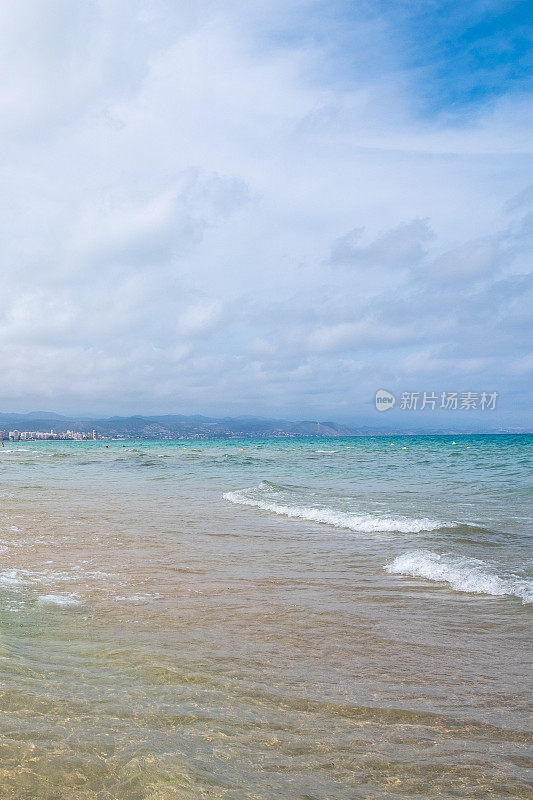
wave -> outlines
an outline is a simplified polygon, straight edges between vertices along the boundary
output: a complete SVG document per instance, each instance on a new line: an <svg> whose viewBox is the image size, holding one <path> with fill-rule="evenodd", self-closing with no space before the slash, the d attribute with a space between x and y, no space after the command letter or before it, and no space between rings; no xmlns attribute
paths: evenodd
<svg viewBox="0 0 533 800"><path fill-rule="evenodd" d="M414 519L400 516L380 516L369 514L359 514L348 511L339 510L325 506L301 504L292 498L288 502L284 496L288 493L282 491L272 483L264 482L258 487L252 487L248 489L227 492L223 494L223 498L235 504L250 506L291 518L297 518L363 533L382 532L397 532L414 533L435 530L445 527L449 527L438 521L425 518Z"/></svg>
<svg viewBox="0 0 533 800"><path fill-rule="evenodd" d="M71 567L69 571L46 569L39 571L14 567L0 570L0 588L15 590L30 588L46 587L53 591L57 586L74 581L78 582L88 578L116 578L113 574L97 570L88 570L79 565ZM62 596L65 592L59 592L58 596Z"/></svg>
<svg viewBox="0 0 533 800"><path fill-rule="evenodd" d="M57 606L66 608L82 606L82 602L78 595L73 593L62 593L60 594L51 594L39 596L36 602L37 606L41 607L46 606Z"/></svg>
<svg viewBox="0 0 533 800"><path fill-rule="evenodd" d="M162 596L157 593L138 593L133 595L125 596L115 596L115 601L120 602L126 602L136 604L148 604L158 599Z"/></svg>
<svg viewBox="0 0 533 800"><path fill-rule="evenodd" d="M487 564L481 560L447 554L440 554L425 550L415 550L403 554L397 557L384 568L388 573L421 577L433 581L446 583L455 591L496 596L514 596L521 599L524 604L533 603L533 581L511 574L500 576Z"/></svg>
<svg viewBox="0 0 533 800"><path fill-rule="evenodd" d="M15 568L10 569L6 569L0 572L0 586L8 588L17 588L24 585L25 581L21 571Z"/></svg>

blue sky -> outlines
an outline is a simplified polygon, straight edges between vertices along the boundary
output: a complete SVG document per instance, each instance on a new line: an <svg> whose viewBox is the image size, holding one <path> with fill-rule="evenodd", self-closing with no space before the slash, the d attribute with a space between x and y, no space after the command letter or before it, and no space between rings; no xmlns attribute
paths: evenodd
<svg viewBox="0 0 533 800"><path fill-rule="evenodd" d="M531 249L533 226L530 12L525 2L332 2L267 0L263 3L147 0L33 0L0 4L2 173L9 190L0 207L3 289L0 342L4 379L0 394L2 411L42 409L70 412L252 414L382 423L372 406L374 391L499 391L499 409L489 418L460 417L465 426L531 427ZM435 414L431 426L452 424Z"/></svg>
<svg viewBox="0 0 533 800"><path fill-rule="evenodd" d="M468 113L468 107L498 95L532 91L532 60L531 45L533 14L530 3L482 0L464 3L449 0L417 2L387 0L383 2L322 2L288 5L287 15L267 22L266 27L274 43L300 44L307 41L322 46L332 60L326 72L328 81L355 86L360 76L386 75L388 71L402 69L408 72L418 112L429 116L440 113ZM363 62L359 58L361 23L374 28L374 52L369 51Z"/></svg>
<svg viewBox="0 0 533 800"><path fill-rule="evenodd" d="M426 105L427 113L442 111L464 113L469 104L477 104L503 94L518 93L531 90L531 29L532 19L531 4L527 2L487 2L460 3L456 2L400 3L392 4L392 16L406 40L404 65L409 69L419 69L421 73L416 88Z"/></svg>

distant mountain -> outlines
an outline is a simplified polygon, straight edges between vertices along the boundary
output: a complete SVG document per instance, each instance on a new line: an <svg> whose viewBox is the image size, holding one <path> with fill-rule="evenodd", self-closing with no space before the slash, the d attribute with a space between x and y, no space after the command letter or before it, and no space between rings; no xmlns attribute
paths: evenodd
<svg viewBox="0 0 533 800"><path fill-rule="evenodd" d="M333 422L301 421L297 422L279 419L267 419L249 416L214 418L197 415L167 415L96 418L84 418L64 416L51 412L31 412L26 414L0 413L0 428L17 429L21 431L48 431L53 429L57 432L68 430L86 432L95 429L99 436L125 438L163 439L189 438L284 437L297 437L314 436L329 437L355 435L359 432L350 427Z"/></svg>
<svg viewBox="0 0 533 800"><path fill-rule="evenodd" d="M22 414L0 412L0 430L39 431L55 431L59 433L68 430L88 433L95 429L99 436L114 438L160 439L200 438L315 437L425 435L449 435L495 433L521 434L528 433L528 429L498 427L482 428L484 420L470 421L468 428L465 424L443 429L406 427L361 425L356 428L331 421L292 421L281 419L271 419L246 415L235 417L214 418L201 415L138 415L126 417L116 416L105 418L82 416L66 416L51 412L33 412Z"/></svg>

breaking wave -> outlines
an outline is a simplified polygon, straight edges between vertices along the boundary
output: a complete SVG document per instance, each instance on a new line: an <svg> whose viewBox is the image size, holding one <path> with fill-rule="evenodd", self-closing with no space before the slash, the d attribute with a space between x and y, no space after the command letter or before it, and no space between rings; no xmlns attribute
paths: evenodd
<svg viewBox="0 0 533 800"><path fill-rule="evenodd" d="M389 564L385 566L385 570L390 573L424 578L433 581L447 583L453 590L467 593L484 594L495 596L503 596L508 595L518 597L524 604L533 603L533 581L511 574L500 576L487 563L477 559L438 553L425 550L415 550L403 554L397 557Z"/></svg>
<svg viewBox="0 0 533 800"><path fill-rule="evenodd" d="M301 502L301 498L296 496L294 492L264 481L257 487L223 493L223 498L235 504L250 506L290 518L297 518L363 533L382 532L396 532L415 533L423 531L430 531L451 526L438 521L426 518L410 518L403 516L383 516L375 514L363 514L333 508L324 504Z"/></svg>

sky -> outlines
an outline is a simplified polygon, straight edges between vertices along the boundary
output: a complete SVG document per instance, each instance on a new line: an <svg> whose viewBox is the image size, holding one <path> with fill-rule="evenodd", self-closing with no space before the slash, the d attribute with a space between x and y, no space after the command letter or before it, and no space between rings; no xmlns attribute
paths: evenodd
<svg viewBox="0 0 533 800"><path fill-rule="evenodd" d="M48 410L85 414L178 413L326 419L355 423L532 429L533 356L531 346L533 204L531 18L528 3L493 0L409 2L405 0L226 0L20 0L0 2L0 129L3 196L1 202L0 411ZM399 408L401 392L498 392L495 411L409 412ZM380 415L373 404L376 390L387 389L399 399L394 409Z"/></svg>

